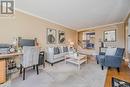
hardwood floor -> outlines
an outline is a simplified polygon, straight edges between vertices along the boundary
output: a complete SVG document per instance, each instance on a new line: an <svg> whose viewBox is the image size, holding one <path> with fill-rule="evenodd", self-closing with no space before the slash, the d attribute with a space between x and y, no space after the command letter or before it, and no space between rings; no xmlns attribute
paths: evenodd
<svg viewBox="0 0 130 87"><path fill-rule="evenodd" d="M113 69L113 68L108 69L106 79L105 86L103 87L112 87L112 83L111 85L112 81L112 77L114 77L125 81L130 82L130 68L128 68L128 63L126 62L124 62L121 67L120 70L119 74L117 71L117 69Z"/></svg>

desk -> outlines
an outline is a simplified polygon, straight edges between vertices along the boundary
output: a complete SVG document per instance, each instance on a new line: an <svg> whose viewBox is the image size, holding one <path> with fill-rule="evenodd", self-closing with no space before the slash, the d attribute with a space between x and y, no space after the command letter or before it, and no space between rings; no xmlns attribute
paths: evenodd
<svg viewBox="0 0 130 87"><path fill-rule="evenodd" d="M22 55L22 53L12 53L8 54L0 54L0 84L4 83L5 81L6 83L6 71L7 69L6 60L12 58L10 57L14 57Z"/></svg>

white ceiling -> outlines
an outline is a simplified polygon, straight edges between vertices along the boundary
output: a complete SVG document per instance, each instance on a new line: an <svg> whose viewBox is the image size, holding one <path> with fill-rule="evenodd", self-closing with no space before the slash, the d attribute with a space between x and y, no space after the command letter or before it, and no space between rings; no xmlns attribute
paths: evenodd
<svg viewBox="0 0 130 87"><path fill-rule="evenodd" d="M16 4L16 8L23 10L30 13L34 15L40 16L41 17L54 22L65 26L68 27L75 29L87 28L99 26L109 24L121 22L124 20L130 11L130 0L15 0Z"/></svg>

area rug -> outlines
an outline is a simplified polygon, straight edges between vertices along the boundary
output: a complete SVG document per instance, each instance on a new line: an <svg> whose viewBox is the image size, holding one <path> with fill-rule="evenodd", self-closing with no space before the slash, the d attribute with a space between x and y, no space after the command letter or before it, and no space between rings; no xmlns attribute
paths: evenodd
<svg viewBox="0 0 130 87"><path fill-rule="evenodd" d="M46 68L44 69L43 70L41 66L40 69L40 74L38 75L37 76L36 71L32 70L27 71L26 74L26 80L23 81L21 76L15 79L11 82L11 87L104 87L104 85L106 77L107 69L101 70L101 66L95 63L97 62L89 61L89 63L82 64L80 70L78 70L77 66L70 63L65 64L64 62L61 62L54 65L55 66L46 65Z"/></svg>

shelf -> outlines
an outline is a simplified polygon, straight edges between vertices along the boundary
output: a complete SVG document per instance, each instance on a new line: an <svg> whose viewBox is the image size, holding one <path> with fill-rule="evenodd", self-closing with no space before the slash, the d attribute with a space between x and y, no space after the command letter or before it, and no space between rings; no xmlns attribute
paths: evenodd
<svg viewBox="0 0 130 87"><path fill-rule="evenodd" d="M13 68L15 69L8 70L7 74L11 74L16 73L19 71L17 68Z"/></svg>

